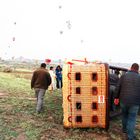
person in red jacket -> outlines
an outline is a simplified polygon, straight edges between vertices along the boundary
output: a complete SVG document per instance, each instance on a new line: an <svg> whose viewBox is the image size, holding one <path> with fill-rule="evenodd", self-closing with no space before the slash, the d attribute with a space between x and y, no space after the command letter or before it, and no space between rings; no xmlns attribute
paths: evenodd
<svg viewBox="0 0 140 140"><path fill-rule="evenodd" d="M35 95L37 99L37 104L36 109L37 113L40 113L42 111L43 107L43 101L45 93L48 88L48 87L51 83L51 77L47 69L46 68L46 64L44 63L43 62L40 66L40 68L34 71L32 76L31 83L31 89L35 88L34 89L35 91Z"/></svg>

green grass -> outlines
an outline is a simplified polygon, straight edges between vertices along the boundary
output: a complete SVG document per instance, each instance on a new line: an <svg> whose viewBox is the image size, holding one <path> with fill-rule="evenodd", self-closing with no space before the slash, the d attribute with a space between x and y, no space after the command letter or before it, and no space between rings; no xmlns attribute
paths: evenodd
<svg viewBox="0 0 140 140"><path fill-rule="evenodd" d="M15 96L13 95L18 96L22 96L20 97L24 96L22 97L26 96L30 96L34 95L32 94L33 92L30 87L30 80L29 80L22 78L17 78L13 75L9 73L2 73L1 71L0 76L0 89L4 91L5 92L10 93L10 95Z"/></svg>
<svg viewBox="0 0 140 140"><path fill-rule="evenodd" d="M54 91L54 93L47 92L45 96L44 105L44 112L40 114L36 114L35 110L36 104L36 100L29 100L34 97L34 91L30 89L30 80L24 79L10 73L0 73L0 92L6 93L9 95L0 98L0 140L13 140L17 139L34 140L85 140L98 140L102 139L111 140L122 140L121 125L120 118L114 119L110 122L110 128L107 132L103 129L98 128L90 129L92 128L84 129L77 128L73 130L72 128L68 129L63 128L63 117L62 100L62 96L61 91ZM136 133L140 137L139 130L140 132L140 116L137 122L138 127Z"/></svg>

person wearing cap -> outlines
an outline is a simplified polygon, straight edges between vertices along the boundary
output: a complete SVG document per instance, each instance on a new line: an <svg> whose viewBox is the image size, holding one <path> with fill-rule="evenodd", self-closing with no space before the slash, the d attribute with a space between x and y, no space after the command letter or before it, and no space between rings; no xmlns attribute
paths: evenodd
<svg viewBox="0 0 140 140"><path fill-rule="evenodd" d="M139 70L139 65L137 63L133 63L131 67L130 71L127 72L123 75L121 77L116 87L115 94L115 98L114 103L117 104L118 104L120 100L120 103L122 111L122 128L123 132L127 134L127 140L136 140L136 137L134 132L135 130L136 119L139 108L140 102L140 76L138 72Z"/></svg>
<svg viewBox="0 0 140 140"><path fill-rule="evenodd" d="M40 113L42 111L43 107L43 101L45 93L48 88L48 87L51 83L51 77L47 69L46 70L46 65L47 64L43 63L39 66L41 67L39 68L33 72L32 78L31 81L31 89L35 88L34 89L35 91L35 95L37 99L37 104L36 109L37 113Z"/></svg>

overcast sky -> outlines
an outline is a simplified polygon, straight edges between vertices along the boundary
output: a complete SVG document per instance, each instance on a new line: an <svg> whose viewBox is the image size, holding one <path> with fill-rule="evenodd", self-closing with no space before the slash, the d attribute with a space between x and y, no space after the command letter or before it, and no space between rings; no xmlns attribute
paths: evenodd
<svg viewBox="0 0 140 140"><path fill-rule="evenodd" d="M50 58L52 59L77 58L81 59L85 57L90 60L96 60L118 62L135 62L140 63L140 0L0 0L0 56L3 58L7 58L23 56L27 58L41 59Z"/></svg>

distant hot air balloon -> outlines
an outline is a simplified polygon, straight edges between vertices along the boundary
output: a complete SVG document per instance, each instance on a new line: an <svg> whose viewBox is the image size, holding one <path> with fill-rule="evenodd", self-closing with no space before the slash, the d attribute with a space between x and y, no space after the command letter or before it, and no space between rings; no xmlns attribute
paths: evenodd
<svg viewBox="0 0 140 140"><path fill-rule="evenodd" d="M63 8L61 7L63 6L59 5L59 9Z"/></svg>
<svg viewBox="0 0 140 140"><path fill-rule="evenodd" d="M13 37L13 41L15 41L15 37Z"/></svg>
<svg viewBox="0 0 140 140"><path fill-rule="evenodd" d="M71 20L67 21L66 22L68 29L71 29L72 25L71 25L70 21Z"/></svg>
<svg viewBox="0 0 140 140"><path fill-rule="evenodd" d="M45 63L48 64L51 62L51 59L45 59Z"/></svg>
<svg viewBox="0 0 140 140"><path fill-rule="evenodd" d="M63 31L61 29L60 34L63 34Z"/></svg>

